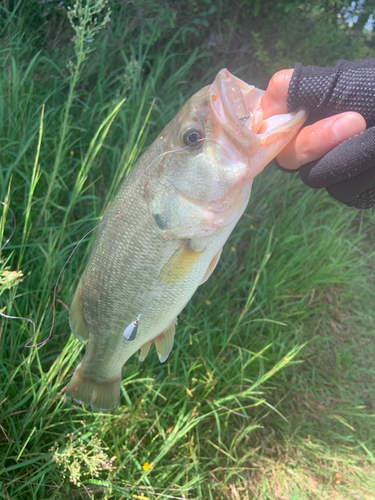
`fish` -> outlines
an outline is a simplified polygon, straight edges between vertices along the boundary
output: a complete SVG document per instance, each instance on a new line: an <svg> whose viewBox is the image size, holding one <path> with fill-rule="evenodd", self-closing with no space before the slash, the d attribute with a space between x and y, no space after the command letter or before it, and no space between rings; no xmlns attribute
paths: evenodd
<svg viewBox="0 0 375 500"><path fill-rule="evenodd" d="M95 411L110 411L117 406L120 394L122 366L138 350L140 361L144 361L153 343L161 363L166 361L173 347L177 318L199 286L209 278L217 265L224 245L245 209L249 199L253 179L291 140L307 118L306 110L301 109L293 113L274 116L264 120L260 102L264 92L234 76L226 69L222 69L211 85L205 87L192 96L141 157L130 173L107 210L97 232L90 258L77 286L70 309L69 319L72 332L81 342L88 341L83 359L76 369L66 389L66 397L90 407Z"/></svg>

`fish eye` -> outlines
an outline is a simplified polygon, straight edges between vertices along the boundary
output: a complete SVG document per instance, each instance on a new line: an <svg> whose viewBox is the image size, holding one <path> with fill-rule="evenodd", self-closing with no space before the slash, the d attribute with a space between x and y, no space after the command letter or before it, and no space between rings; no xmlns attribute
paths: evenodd
<svg viewBox="0 0 375 500"><path fill-rule="evenodd" d="M195 128L191 128L184 132L182 139L185 146L197 146L202 144L202 141L199 140L202 139L203 134L202 133L199 129Z"/></svg>

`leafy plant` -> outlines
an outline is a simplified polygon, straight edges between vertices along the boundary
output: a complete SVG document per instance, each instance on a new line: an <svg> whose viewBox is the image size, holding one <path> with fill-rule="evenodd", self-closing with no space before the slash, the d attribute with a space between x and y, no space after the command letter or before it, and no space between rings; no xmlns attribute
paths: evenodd
<svg viewBox="0 0 375 500"><path fill-rule="evenodd" d="M67 434L67 441L61 449L57 443L51 448L53 460L62 468L62 478L68 477L69 481L76 486L83 486L83 481L89 478L93 479L100 477L100 472L114 470L113 463L116 459L116 456L111 460L102 448L102 444L97 434L91 435L87 432L83 437L81 432L78 432L78 436L72 433Z"/></svg>
<svg viewBox="0 0 375 500"><path fill-rule="evenodd" d="M68 9L68 19L75 33L72 40L76 59L75 62L69 60L68 69L70 74L69 81L69 90L63 114L63 117L60 129L56 154L52 173L42 207L40 217L42 216L49 202L50 197L55 187L55 181L67 150L67 146L66 141L69 128L70 113L73 102L76 97L75 94L78 81L82 73L84 64L88 56L93 51L91 44L98 33L109 21L110 12L108 9L104 15L103 12L107 7L107 0L76 0L72 9ZM103 14L103 19L99 20L100 14Z"/></svg>

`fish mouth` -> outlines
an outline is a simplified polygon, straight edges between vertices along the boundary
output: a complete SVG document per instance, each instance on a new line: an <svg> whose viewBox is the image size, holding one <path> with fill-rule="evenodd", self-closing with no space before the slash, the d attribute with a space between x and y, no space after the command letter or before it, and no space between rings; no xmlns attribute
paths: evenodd
<svg viewBox="0 0 375 500"><path fill-rule="evenodd" d="M225 135L231 142L244 156L250 157L255 155L259 148L261 140L256 133L259 129L263 120L263 114L260 108L260 100L264 92L252 86L247 84L233 75L226 69L222 69L217 75L209 90L211 102L211 106L215 120Z"/></svg>
<svg viewBox="0 0 375 500"><path fill-rule="evenodd" d="M274 158L291 139L303 124L307 117L306 111L301 109L296 112L282 115L277 115L266 120L263 119L263 112L260 105L262 96L264 92L232 75L227 69L222 69L217 75L209 90L211 106L214 119L213 139L216 139L218 143L226 143L227 158L233 158L233 154L240 155L245 163L258 164L263 166L257 166L255 175L260 172L265 165ZM261 161L257 158L261 156Z"/></svg>

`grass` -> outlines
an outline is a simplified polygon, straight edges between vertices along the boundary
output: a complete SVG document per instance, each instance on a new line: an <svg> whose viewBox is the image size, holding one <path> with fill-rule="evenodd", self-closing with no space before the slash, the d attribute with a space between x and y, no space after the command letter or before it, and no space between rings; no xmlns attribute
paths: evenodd
<svg viewBox="0 0 375 500"><path fill-rule="evenodd" d="M37 348L24 348L32 333L30 322L1 319L0 495L6 499L164 499L358 499L372 499L375 490L374 459L374 353L374 211L358 212L332 201L326 193L306 189L296 176L288 176L270 167L255 180L251 203L225 248L217 270L180 315L174 349L167 363L161 365L153 351L142 365L134 356L124 367L120 406L110 414L95 413L64 400L64 389L84 349L70 334L67 309L90 252L92 234L80 245L59 281L54 330L50 341ZM155 55L147 37L126 46L126 50L94 41L95 50L83 64L73 90L71 73L64 68L75 53L35 52L32 43L10 23L3 27L0 50L1 197L13 209L17 222L16 233L2 253L0 283L1 309L5 314L33 319L36 329L35 343L47 338L51 327L53 287L68 255L85 233L93 228L137 158L188 97L203 82L191 82L191 71L199 62L198 54L177 54L171 44ZM10 215L4 210L0 226L4 242L12 228ZM67 97L73 95L61 144Z"/></svg>

